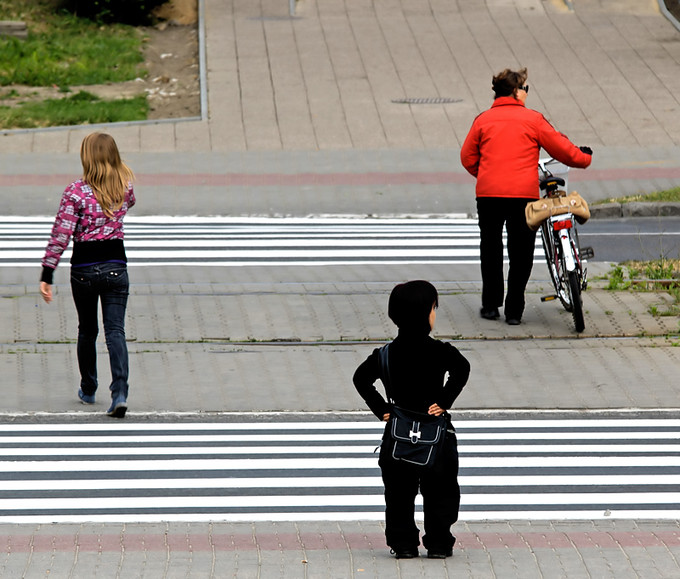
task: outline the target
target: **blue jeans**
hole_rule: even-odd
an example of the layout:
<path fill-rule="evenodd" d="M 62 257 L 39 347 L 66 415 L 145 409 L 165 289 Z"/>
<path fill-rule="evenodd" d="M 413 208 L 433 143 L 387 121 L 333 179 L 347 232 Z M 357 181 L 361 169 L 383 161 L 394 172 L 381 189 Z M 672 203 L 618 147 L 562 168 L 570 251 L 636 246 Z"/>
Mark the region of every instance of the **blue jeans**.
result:
<path fill-rule="evenodd" d="M 129 361 L 125 335 L 125 317 L 129 288 L 129 281 L 126 265 L 119 263 L 103 263 L 90 266 L 71 268 L 71 283 L 72 293 L 78 315 L 78 331 L 77 354 L 81 380 L 81 389 L 85 395 L 94 395 L 98 385 L 97 377 L 96 344 L 99 329 L 98 318 L 98 304 L 100 299 L 106 341 L 110 363 L 112 379 L 110 387 L 112 399 L 127 398 L 128 390 Z"/>

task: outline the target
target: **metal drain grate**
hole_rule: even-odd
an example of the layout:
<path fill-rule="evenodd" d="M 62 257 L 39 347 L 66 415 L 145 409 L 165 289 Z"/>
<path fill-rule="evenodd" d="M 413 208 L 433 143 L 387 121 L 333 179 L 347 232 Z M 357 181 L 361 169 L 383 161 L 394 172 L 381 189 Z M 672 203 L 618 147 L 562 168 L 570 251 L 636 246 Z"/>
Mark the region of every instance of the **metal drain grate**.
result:
<path fill-rule="evenodd" d="M 390 102 L 400 104 L 448 104 L 462 102 L 462 99 L 449 98 L 443 97 L 435 97 L 433 98 L 411 98 L 395 99 Z"/>

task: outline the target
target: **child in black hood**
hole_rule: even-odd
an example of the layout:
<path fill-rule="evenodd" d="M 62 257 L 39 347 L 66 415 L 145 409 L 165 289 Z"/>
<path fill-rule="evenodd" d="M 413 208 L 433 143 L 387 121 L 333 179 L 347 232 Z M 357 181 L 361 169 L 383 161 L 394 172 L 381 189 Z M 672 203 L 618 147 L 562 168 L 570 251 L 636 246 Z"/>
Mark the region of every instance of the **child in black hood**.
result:
<path fill-rule="evenodd" d="M 390 395 L 398 407 L 416 412 L 439 416 L 449 410 L 467 382 L 470 370 L 470 364 L 455 347 L 429 336 L 434 326 L 438 304 L 437 289 L 427 281 L 419 280 L 396 285 L 389 298 L 388 315 L 399 329 L 398 336 L 389 346 Z M 386 542 L 397 558 L 411 558 L 419 556 L 419 530 L 415 523 L 415 499 L 419 490 L 423 497 L 425 532 L 423 543 L 430 558 L 444 558 L 451 555 L 455 539 L 450 529 L 457 520 L 460 501 L 460 489 L 457 481 L 458 467 L 458 455 L 455 433 L 449 421 L 444 448 L 431 470 L 394 460 L 388 451 L 387 444 L 382 443 L 379 462 L 385 487 L 386 517 Z M 374 384 L 381 376 L 380 349 L 376 349 L 357 369 L 353 379 L 356 389 L 379 420 L 390 421 L 391 404 L 378 392 Z"/>

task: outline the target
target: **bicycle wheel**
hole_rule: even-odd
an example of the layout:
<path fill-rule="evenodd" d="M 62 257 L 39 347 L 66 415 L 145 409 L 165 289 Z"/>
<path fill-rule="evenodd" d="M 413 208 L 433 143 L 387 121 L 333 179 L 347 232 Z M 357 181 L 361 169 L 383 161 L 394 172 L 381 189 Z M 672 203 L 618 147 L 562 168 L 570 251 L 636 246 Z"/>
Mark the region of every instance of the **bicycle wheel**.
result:
<path fill-rule="evenodd" d="M 569 289 L 572 307 L 571 311 L 573 318 L 576 332 L 580 333 L 584 330 L 585 326 L 582 301 L 581 292 L 581 284 L 577 270 L 568 273 Z"/>
<path fill-rule="evenodd" d="M 541 227 L 541 237 L 548 269 L 556 294 L 566 311 L 571 311 L 571 300 L 567 285 L 569 283 L 565 277 L 566 268 L 565 270 L 561 246 L 554 236 L 553 231 L 548 227 L 548 222 L 544 222 Z"/>

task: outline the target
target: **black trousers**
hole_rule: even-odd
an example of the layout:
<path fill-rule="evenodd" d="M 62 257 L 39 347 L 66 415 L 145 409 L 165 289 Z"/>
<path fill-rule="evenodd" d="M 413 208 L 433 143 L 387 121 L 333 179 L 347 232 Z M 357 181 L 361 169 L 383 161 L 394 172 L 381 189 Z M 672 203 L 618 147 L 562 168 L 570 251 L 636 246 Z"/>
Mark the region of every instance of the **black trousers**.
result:
<path fill-rule="evenodd" d="M 536 234 L 526 225 L 525 214 L 526 203 L 535 199 L 521 198 L 481 197 L 477 199 L 478 220 L 480 231 L 480 248 L 482 283 L 482 308 L 497 308 L 503 305 L 504 287 L 503 262 L 503 230 L 504 224 L 507 232 L 507 250 L 509 261 L 509 269 L 504 313 L 506 318 L 521 319 L 525 305 L 525 291 L 532 269 Z"/>
<path fill-rule="evenodd" d="M 379 463 L 385 488 L 386 544 L 396 551 L 417 549 L 420 544 L 419 530 L 415 522 L 415 500 L 419 490 L 423 498 L 424 528 L 423 544 L 426 549 L 441 552 L 447 551 L 453 547 L 455 539 L 451 532 L 451 526 L 457 521 L 460 503 L 460 488 L 457 481 L 458 469 L 458 454 L 455 433 L 448 430 L 444 448 L 432 469 L 426 469 L 391 459 L 391 447 L 385 438 L 382 442 Z"/>

